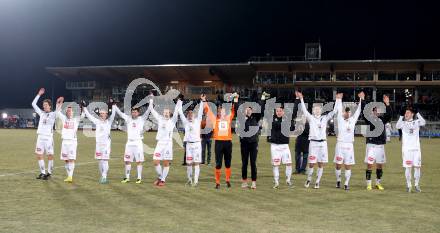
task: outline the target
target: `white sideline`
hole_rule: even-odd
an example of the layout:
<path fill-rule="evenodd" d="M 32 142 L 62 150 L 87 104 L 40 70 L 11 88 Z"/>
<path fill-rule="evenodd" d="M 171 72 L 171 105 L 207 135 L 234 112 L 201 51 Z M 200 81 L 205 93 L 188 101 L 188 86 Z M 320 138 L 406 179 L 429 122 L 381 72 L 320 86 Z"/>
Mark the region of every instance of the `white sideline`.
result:
<path fill-rule="evenodd" d="M 35 170 L 27 171 L 15 173 L 10 173 L 0 174 L 0 177 L 4 177 L 11 176 L 27 174 L 37 173 L 40 171 L 37 169 Z M 90 161 L 92 162 L 79 163 L 75 163 L 75 166 L 87 165 L 90 164 L 97 163 L 97 161 Z M 55 169 L 64 168 L 64 166 L 57 166 L 53 168 Z M 112 160 L 114 159 L 109 159 Z"/>

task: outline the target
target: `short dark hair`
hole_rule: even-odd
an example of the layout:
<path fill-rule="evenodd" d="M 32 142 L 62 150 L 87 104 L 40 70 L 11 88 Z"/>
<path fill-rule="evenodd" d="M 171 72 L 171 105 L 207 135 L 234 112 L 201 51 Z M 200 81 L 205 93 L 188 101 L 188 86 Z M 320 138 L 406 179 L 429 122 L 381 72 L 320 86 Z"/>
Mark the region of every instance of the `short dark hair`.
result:
<path fill-rule="evenodd" d="M 135 111 L 140 112 L 140 109 L 138 108 L 132 108 L 131 111 Z"/>
<path fill-rule="evenodd" d="M 43 103 L 45 103 L 49 104 L 50 107 L 52 107 L 52 101 L 49 99 L 45 99 L 44 98 Z"/>
<path fill-rule="evenodd" d="M 413 108 L 407 108 L 406 111 L 409 111 L 413 113 L 414 115 L 415 111 Z"/>
<path fill-rule="evenodd" d="M 351 111 L 349 107 L 346 107 L 345 110 L 345 112 L 350 112 Z"/>

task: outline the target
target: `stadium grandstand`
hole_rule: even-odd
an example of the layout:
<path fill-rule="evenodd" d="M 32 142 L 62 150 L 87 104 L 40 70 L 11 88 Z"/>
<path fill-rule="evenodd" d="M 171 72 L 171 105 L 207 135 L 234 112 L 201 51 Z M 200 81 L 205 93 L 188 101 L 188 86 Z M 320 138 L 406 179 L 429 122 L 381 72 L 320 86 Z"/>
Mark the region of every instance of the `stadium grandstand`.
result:
<path fill-rule="evenodd" d="M 201 93 L 207 94 L 211 101 L 221 100 L 224 93 L 238 92 L 242 101 L 251 101 L 258 102 L 263 94 L 272 97 L 277 97 L 278 102 L 292 102 L 294 97 L 294 90 L 299 89 L 305 94 L 308 101 L 318 101 L 325 102 L 334 101 L 337 92 L 344 92 L 344 101 L 354 101 L 356 92 L 361 90 L 366 93 L 369 101 L 380 101 L 383 94 L 389 94 L 396 119 L 400 111 L 410 105 L 418 109 L 432 124 L 426 131 L 427 136 L 438 136 L 440 116 L 440 59 L 386 60 L 340 60 L 300 59 L 293 57 L 281 57 L 266 56 L 262 57 L 252 57 L 248 62 L 240 63 L 216 64 L 177 64 L 155 65 L 99 66 L 65 67 L 46 67 L 47 71 L 64 81 L 73 101 L 106 101 L 110 97 L 117 101 L 122 102 L 125 94 L 125 90 L 130 82 L 137 78 L 147 78 L 155 83 L 164 92 L 173 89 L 177 89 L 188 99 L 197 99 Z M 152 91 L 153 87 L 145 86 L 137 89 L 132 97 L 134 101 L 142 99 Z"/>

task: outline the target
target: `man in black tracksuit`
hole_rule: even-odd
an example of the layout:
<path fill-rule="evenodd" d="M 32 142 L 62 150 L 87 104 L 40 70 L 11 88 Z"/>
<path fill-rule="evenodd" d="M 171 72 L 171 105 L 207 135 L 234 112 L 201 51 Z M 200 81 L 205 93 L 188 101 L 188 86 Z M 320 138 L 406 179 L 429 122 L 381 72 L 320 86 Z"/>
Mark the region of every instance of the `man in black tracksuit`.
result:
<path fill-rule="evenodd" d="M 247 174 L 248 162 L 250 159 L 251 171 L 251 177 L 252 181 L 251 188 L 256 190 L 257 170 L 256 163 L 257 159 L 258 149 L 258 144 L 260 132 L 260 128 L 257 133 L 249 137 L 244 137 L 240 136 L 241 153 L 242 163 L 242 188 L 248 188 L 247 178 Z M 248 132 L 250 127 L 255 126 L 259 127 L 259 117 L 252 113 L 252 108 L 248 107 L 245 111 L 246 117 L 244 128 L 244 132 Z"/>
<path fill-rule="evenodd" d="M 298 174 L 302 173 L 305 174 L 305 170 L 306 170 L 309 147 L 310 140 L 309 142 L 309 131 L 310 127 L 308 122 L 306 120 L 303 126 L 303 124 L 295 125 L 294 124 L 295 130 L 299 130 L 298 126 L 301 126 L 303 128 L 301 134 L 297 136 L 295 143 L 295 155 L 296 169 L 295 173 Z M 294 106 L 292 119 L 296 123 L 295 119 L 297 118 L 298 107 L 300 102 L 299 98 L 295 100 L 295 106 Z"/>
<path fill-rule="evenodd" d="M 273 187 L 275 189 L 279 189 L 279 166 L 283 163 L 286 167 L 285 176 L 286 174 L 286 183 L 288 187 L 292 187 L 291 177 L 292 173 L 292 162 L 290 150 L 289 145 L 289 137 L 285 136 L 282 132 L 282 125 L 284 114 L 284 108 L 280 107 L 275 109 L 275 113 L 272 124 L 271 134 L 267 139 L 271 145 L 270 149 L 271 151 L 271 159 L 273 168 L 274 182 L 275 183 Z M 291 121 L 290 130 L 294 127 Z"/>
<path fill-rule="evenodd" d="M 383 124 L 383 130 L 380 135 L 376 137 L 372 137 L 367 134 L 366 141 L 366 151 L 365 162 L 367 165 L 366 174 L 367 190 L 372 190 L 371 179 L 372 170 L 376 164 L 376 188 L 380 190 L 384 189 L 381 184 L 381 180 L 383 173 L 383 166 L 386 161 L 384 145 L 386 144 L 386 135 L 385 124 L 391 121 L 392 115 L 392 110 L 390 104 L 389 97 L 385 95 L 383 97 L 383 101 L 386 107 L 386 111 L 383 115 L 379 115 L 376 108 L 374 108 L 372 114 L 377 117 L 372 121 L 366 120 L 370 128 L 370 132 L 374 130 L 375 128 L 374 124 Z"/>

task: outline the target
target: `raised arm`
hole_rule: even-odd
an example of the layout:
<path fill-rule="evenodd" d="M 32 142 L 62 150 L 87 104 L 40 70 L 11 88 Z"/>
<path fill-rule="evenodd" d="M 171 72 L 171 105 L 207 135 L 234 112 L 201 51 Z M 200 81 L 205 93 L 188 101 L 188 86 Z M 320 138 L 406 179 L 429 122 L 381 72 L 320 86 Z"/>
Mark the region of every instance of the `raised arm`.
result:
<path fill-rule="evenodd" d="M 188 124 L 188 121 L 183 112 L 183 110 L 181 107 L 178 112 L 179 115 L 181 119 L 183 124 L 186 125 Z M 176 107 L 177 109 L 177 106 Z"/>
<path fill-rule="evenodd" d="M 176 125 L 177 119 L 178 121 L 179 111 L 183 111 L 182 108 L 182 101 L 179 99 L 176 104 L 173 114 L 172 118 L 171 119 L 174 125 L 175 123 Z"/>
<path fill-rule="evenodd" d="M 308 112 L 307 107 L 306 107 L 304 102 L 303 95 L 301 92 L 295 92 L 296 96 L 300 99 L 300 103 L 301 109 L 303 113 L 307 119 L 308 120 L 312 117 L 310 113 Z"/>
<path fill-rule="evenodd" d="M 201 100 L 200 105 L 197 113 L 197 117 L 196 120 L 200 122 L 202 121 L 204 109 L 204 102 L 202 101 Z"/>
<path fill-rule="evenodd" d="M 150 111 L 154 118 L 158 121 L 160 120 L 160 116 L 154 108 L 153 101 L 153 99 L 150 99 L 150 104 L 149 108 L 151 105 Z"/>
<path fill-rule="evenodd" d="M 338 120 L 344 119 L 343 118 L 342 114 L 343 112 L 343 107 L 342 98 L 343 94 L 342 93 L 338 93 L 336 96 L 336 98 L 335 107 L 337 112 L 337 116 Z"/>
<path fill-rule="evenodd" d="M 426 120 L 422 117 L 420 113 L 418 113 L 416 114 L 417 118 L 418 122 L 419 120 L 419 126 L 423 126 L 426 125 Z"/>
<path fill-rule="evenodd" d="M 210 121 L 215 122 L 216 120 L 216 116 L 212 111 L 208 103 L 206 103 L 204 107 L 206 108 L 206 113 L 207 117 Z"/>
<path fill-rule="evenodd" d="M 116 105 L 114 103 L 112 106 L 112 112 L 108 120 L 109 120 L 109 121 L 111 124 L 114 120 L 116 113 L 115 109 Z"/>
<path fill-rule="evenodd" d="M 359 99 L 359 103 L 355 112 L 353 116 L 353 119 L 354 117 L 355 121 L 357 121 L 360 115 L 362 107 L 362 102 L 365 98 L 365 94 L 364 92 L 360 92 L 358 95 Z"/>
<path fill-rule="evenodd" d="M 40 97 L 44 94 L 45 90 L 44 88 L 41 88 L 36 96 L 32 102 L 32 106 L 35 111 L 38 115 L 41 115 L 42 114 L 42 110 L 38 107 L 37 103 Z"/>
<path fill-rule="evenodd" d="M 97 123 L 98 125 L 98 120 L 93 116 L 90 114 L 87 108 L 87 107 L 84 106 L 83 108 L 83 112 L 88 119 L 93 123 L 96 125 Z"/>
<path fill-rule="evenodd" d="M 145 112 L 141 117 L 145 120 L 147 120 L 151 111 L 152 105 L 153 104 L 150 104 Z"/>
<path fill-rule="evenodd" d="M 338 106 L 338 105 L 342 106 L 342 96 L 341 94 L 340 100 L 336 99 L 336 101 L 334 105 L 334 107 L 332 111 L 325 115 L 325 117 L 324 117 L 326 121 L 327 121 L 331 120 L 336 113 L 337 113 L 338 109 L 337 110 Z"/>
<path fill-rule="evenodd" d="M 128 120 L 128 115 L 120 111 L 120 110 L 116 105 L 112 105 L 115 107 L 112 108 L 114 111 L 115 112 L 123 119 L 126 121 Z"/>
<path fill-rule="evenodd" d="M 60 119 L 63 123 L 64 122 L 66 121 L 66 117 L 62 112 L 61 114 L 61 109 L 64 99 L 63 97 L 59 97 L 57 100 L 56 105 L 56 109 L 55 114 L 56 112 L 56 117 Z"/>
<path fill-rule="evenodd" d="M 383 101 L 386 106 L 386 110 L 383 116 L 383 124 L 385 124 L 391 121 L 392 115 L 392 109 L 390 105 L 390 101 L 388 96 L 386 95 L 383 96 Z"/>
<path fill-rule="evenodd" d="M 404 122 L 403 121 L 403 116 L 399 116 L 399 118 L 396 124 L 396 128 L 398 129 L 402 129 L 403 127 Z"/>

